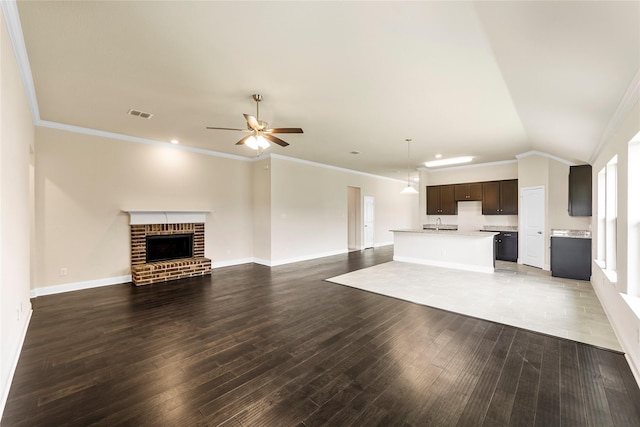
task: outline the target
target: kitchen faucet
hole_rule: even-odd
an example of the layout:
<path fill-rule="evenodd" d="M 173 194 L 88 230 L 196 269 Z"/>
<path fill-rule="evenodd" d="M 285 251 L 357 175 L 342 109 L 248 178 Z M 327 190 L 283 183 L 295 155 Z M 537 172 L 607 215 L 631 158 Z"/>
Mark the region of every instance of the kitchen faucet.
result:
<path fill-rule="evenodd" d="M 436 220 L 436 230 L 437 232 L 442 224 L 441 218 L 439 216 Z"/>

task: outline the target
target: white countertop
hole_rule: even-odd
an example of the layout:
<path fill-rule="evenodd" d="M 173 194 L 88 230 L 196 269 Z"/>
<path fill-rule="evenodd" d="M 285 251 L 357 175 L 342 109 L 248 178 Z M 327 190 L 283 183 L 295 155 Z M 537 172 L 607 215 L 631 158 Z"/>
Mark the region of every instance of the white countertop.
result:
<path fill-rule="evenodd" d="M 489 237 L 494 235 L 499 234 L 499 232 L 477 231 L 444 230 L 422 229 L 401 229 L 397 230 L 389 230 L 395 232 L 410 233 L 414 233 L 436 235 L 459 236 L 484 237 Z"/>
<path fill-rule="evenodd" d="M 574 238 L 591 239 L 591 232 L 588 230 L 581 230 L 559 229 L 551 229 L 551 237 L 563 237 Z"/>

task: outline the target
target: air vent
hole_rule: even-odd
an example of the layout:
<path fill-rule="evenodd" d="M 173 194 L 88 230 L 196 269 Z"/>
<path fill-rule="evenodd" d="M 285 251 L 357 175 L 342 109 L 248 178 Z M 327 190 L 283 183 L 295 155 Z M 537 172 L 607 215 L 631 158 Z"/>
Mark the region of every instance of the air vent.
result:
<path fill-rule="evenodd" d="M 127 114 L 138 117 L 146 119 L 150 119 L 153 115 L 154 114 L 131 109 L 129 110 L 128 110 Z"/>

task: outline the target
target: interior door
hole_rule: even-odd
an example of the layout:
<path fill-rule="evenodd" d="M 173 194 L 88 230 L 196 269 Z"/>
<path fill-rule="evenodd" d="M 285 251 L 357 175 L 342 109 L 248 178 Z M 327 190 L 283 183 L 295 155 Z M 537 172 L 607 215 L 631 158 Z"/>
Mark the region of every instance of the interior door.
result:
<path fill-rule="evenodd" d="M 544 187 L 529 187 L 521 189 L 522 203 L 522 211 L 520 215 L 520 223 L 522 247 L 520 259 L 522 264 L 528 265 L 540 268 L 544 268 L 545 238 L 544 240 L 545 213 Z"/>
<path fill-rule="evenodd" d="M 374 197 L 369 196 L 365 196 L 364 199 L 364 248 L 374 248 L 374 240 L 375 218 L 374 211 L 375 213 L 375 204 Z"/>

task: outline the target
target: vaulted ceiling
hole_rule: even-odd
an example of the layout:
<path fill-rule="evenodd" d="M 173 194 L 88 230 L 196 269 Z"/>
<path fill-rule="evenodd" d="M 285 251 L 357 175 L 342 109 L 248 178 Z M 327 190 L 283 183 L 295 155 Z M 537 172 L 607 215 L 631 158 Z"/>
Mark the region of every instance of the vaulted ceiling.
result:
<path fill-rule="evenodd" d="M 292 145 L 268 148 L 272 153 L 400 179 L 406 176 L 407 155 L 405 138 L 412 138 L 411 168 L 440 154 L 446 157 L 472 155 L 476 164 L 513 159 L 516 154 L 536 149 L 580 164 L 590 161 L 630 86 L 637 82 L 640 66 L 640 1 L 426 2 L 273 2 L 19 1 L 18 9 L 41 120 L 159 141 L 180 140 L 181 145 L 252 158 L 256 151 L 235 144 L 244 134 L 235 131 L 205 130 L 206 126 L 245 128 L 243 113 L 256 114 L 251 93 L 263 94 L 259 117 L 274 127 L 302 127 L 305 134 L 280 136 Z M 154 114 L 149 120 L 127 115 L 129 108 Z"/>

